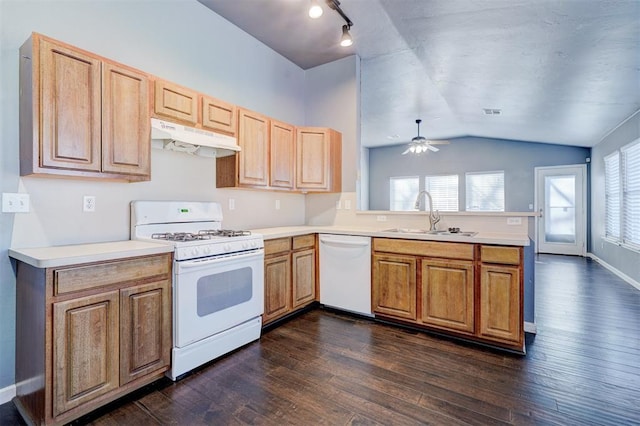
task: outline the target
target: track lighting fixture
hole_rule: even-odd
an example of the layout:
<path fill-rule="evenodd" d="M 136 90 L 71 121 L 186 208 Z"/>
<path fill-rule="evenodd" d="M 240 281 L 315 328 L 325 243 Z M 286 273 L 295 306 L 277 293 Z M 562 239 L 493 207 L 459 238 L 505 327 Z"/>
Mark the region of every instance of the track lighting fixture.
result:
<path fill-rule="evenodd" d="M 353 40 L 349 31 L 354 24 L 342 10 L 340 7 L 340 0 L 325 0 L 327 6 L 331 9 L 336 11 L 344 20 L 346 24 L 342 26 L 342 35 L 340 41 L 340 45 L 344 47 L 352 46 Z M 318 4 L 318 0 L 311 0 L 311 6 L 308 12 L 309 16 L 314 19 L 320 17 L 323 13 L 322 7 Z"/>
<path fill-rule="evenodd" d="M 353 44 L 353 40 L 349 32 L 350 25 L 343 25 L 342 30 L 342 35 L 340 43 L 341 46 L 346 47 L 350 46 Z"/>
<path fill-rule="evenodd" d="M 311 0 L 311 4 L 310 8 L 308 12 L 310 18 L 315 19 L 319 18 L 323 14 L 323 10 L 321 6 L 319 5 L 318 0 Z"/>

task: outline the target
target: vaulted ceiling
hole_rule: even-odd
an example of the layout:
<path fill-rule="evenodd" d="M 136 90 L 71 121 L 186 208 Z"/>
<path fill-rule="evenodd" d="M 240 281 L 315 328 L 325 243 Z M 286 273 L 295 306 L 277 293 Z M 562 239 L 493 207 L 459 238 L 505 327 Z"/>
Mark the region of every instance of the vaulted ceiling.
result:
<path fill-rule="evenodd" d="M 204 5 L 300 66 L 304 70 L 356 53 L 361 59 L 361 133 L 363 146 L 379 146 L 408 142 L 416 133 L 415 119 L 422 118 L 421 134 L 432 139 L 472 136 L 582 146 L 594 146 L 610 131 L 640 108 L 640 0 L 342 0 L 339 5 L 355 25 L 350 29 L 355 43 L 347 49 L 338 45 L 344 20 L 322 0 L 324 15 L 314 21 L 307 16 L 310 0 L 198 0 Z"/>

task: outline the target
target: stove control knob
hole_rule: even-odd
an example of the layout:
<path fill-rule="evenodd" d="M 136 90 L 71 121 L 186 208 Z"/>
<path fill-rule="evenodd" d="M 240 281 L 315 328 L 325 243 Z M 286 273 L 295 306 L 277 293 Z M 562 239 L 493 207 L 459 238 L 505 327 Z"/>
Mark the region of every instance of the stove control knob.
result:
<path fill-rule="evenodd" d="M 211 248 L 207 246 L 205 247 L 204 248 L 204 253 L 207 255 L 211 253 Z"/>
<path fill-rule="evenodd" d="M 248 247 L 248 246 L 247 242 L 243 242 L 242 245 L 243 249 L 247 249 Z"/>
<path fill-rule="evenodd" d="M 226 252 L 230 252 L 231 250 L 231 246 L 230 244 L 226 244 L 224 245 L 224 249 Z"/>
<path fill-rule="evenodd" d="M 255 241 L 251 241 L 251 247 L 253 248 L 257 247 L 257 242 Z"/>
<path fill-rule="evenodd" d="M 199 250 L 197 248 L 193 248 L 191 252 L 192 255 L 195 256 L 199 255 Z"/>

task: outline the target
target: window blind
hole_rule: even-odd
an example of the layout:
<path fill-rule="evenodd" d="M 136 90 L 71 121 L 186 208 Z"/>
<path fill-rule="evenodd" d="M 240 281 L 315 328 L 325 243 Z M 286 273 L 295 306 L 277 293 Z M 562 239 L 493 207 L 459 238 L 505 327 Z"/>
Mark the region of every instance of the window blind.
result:
<path fill-rule="evenodd" d="M 425 189 L 431 194 L 433 201 L 433 210 L 448 211 L 459 211 L 458 184 L 458 175 L 442 175 L 438 176 L 425 176 Z"/>
<path fill-rule="evenodd" d="M 408 177 L 390 177 L 390 211 L 407 211 L 414 210 L 415 199 L 419 191 L 419 178 L 416 176 L 412 176 Z"/>
<path fill-rule="evenodd" d="M 505 211 L 504 182 L 504 171 L 497 172 L 466 173 L 465 177 L 466 185 L 466 211 Z"/>
<path fill-rule="evenodd" d="M 631 245 L 635 248 L 640 248 L 640 140 L 634 143 L 626 146 L 621 149 L 622 159 L 622 175 L 623 179 L 622 192 L 622 222 L 623 226 L 622 235 L 622 239 L 623 243 Z"/>
<path fill-rule="evenodd" d="M 617 240 L 621 238 L 620 229 L 621 208 L 620 203 L 620 163 L 619 154 L 616 150 L 616 152 L 604 158 L 605 168 L 605 233 L 606 237 L 612 238 Z"/>

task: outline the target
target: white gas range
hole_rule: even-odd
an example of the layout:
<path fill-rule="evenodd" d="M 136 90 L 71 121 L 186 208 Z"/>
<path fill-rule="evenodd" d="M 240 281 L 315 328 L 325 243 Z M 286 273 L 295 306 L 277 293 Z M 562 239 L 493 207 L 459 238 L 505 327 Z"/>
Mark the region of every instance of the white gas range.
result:
<path fill-rule="evenodd" d="M 173 380 L 193 369 L 260 337 L 263 308 L 264 280 L 264 244 L 262 236 L 245 231 L 222 230 L 222 211 L 219 203 L 211 202 L 151 201 L 133 201 L 131 205 L 131 239 L 161 242 L 174 245 L 173 300 L 173 335 L 172 366 L 167 375 Z"/>

